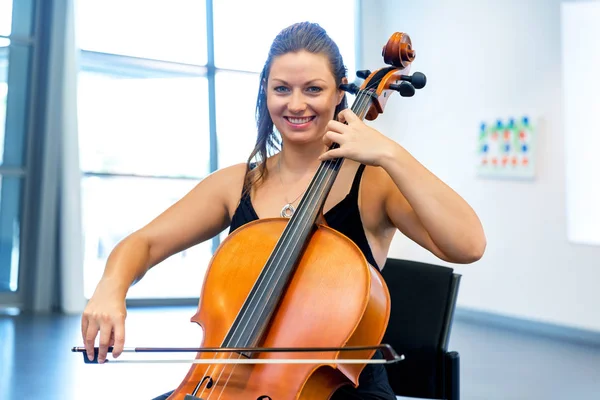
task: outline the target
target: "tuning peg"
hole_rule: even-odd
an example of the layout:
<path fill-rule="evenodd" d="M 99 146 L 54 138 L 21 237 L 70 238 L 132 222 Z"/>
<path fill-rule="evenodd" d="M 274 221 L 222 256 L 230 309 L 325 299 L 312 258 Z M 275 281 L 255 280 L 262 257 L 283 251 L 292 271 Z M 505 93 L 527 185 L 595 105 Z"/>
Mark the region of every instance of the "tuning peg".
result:
<path fill-rule="evenodd" d="M 410 82 L 415 89 L 422 89 L 426 84 L 426 77 L 423 73 L 417 72 L 416 72 L 411 76 L 406 75 L 402 75 L 401 74 L 400 79 L 404 81 Z"/>
<path fill-rule="evenodd" d="M 403 81 L 399 84 L 390 84 L 389 87 L 390 89 L 398 91 L 402 97 L 412 97 L 415 93 L 415 89 L 411 83 L 404 81 Z"/>
<path fill-rule="evenodd" d="M 369 70 L 358 70 L 356 73 L 356 75 L 360 78 L 364 79 L 369 78 L 367 77 L 371 75 L 371 71 Z"/>
<path fill-rule="evenodd" d="M 340 84 L 339 87 L 340 89 L 350 93 L 352 94 L 356 94 L 360 89 L 357 85 L 353 83 L 348 83 L 350 84 Z"/>

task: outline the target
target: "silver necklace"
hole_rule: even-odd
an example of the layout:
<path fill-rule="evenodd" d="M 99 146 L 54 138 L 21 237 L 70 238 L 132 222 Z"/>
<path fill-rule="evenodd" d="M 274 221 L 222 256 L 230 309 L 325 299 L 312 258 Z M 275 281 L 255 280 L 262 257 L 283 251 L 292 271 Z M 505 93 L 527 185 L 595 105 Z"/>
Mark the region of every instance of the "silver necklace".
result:
<path fill-rule="evenodd" d="M 287 218 L 291 218 L 296 210 L 293 204 L 304 194 L 307 189 L 304 190 L 304 191 L 291 202 L 286 203 L 282 208 L 280 213 L 281 217 Z M 283 182 L 281 178 L 281 170 L 280 165 L 281 156 L 279 156 L 278 161 L 278 169 L 280 181 L 282 185 L 282 187 L 284 186 Z"/>

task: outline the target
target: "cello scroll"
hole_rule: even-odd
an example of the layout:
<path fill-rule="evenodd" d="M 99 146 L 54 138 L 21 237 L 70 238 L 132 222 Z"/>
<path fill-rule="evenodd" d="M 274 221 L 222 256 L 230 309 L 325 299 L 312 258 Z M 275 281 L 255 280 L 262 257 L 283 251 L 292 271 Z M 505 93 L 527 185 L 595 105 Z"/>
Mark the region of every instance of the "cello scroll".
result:
<path fill-rule="evenodd" d="M 365 79 L 360 87 L 355 84 L 342 84 L 339 88 L 354 94 L 361 92 L 366 93 L 371 97 L 372 104 L 364 117 L 368 120 L 375 120 L 384 110 L 388 99 L 394 91 L 398 91 L 402 97 L 412 97 L 415 93 L 415 89 L 422 89 L 426 84 L 426 76 L 420 72 L 409 75 L 411 64 L 416 56 L 409 34 L 396 32 L 390 38 L 382 51 L 385 64 L 392 65 L 373 72 L 366 70 L 357 71 L 357 77 Z"/>

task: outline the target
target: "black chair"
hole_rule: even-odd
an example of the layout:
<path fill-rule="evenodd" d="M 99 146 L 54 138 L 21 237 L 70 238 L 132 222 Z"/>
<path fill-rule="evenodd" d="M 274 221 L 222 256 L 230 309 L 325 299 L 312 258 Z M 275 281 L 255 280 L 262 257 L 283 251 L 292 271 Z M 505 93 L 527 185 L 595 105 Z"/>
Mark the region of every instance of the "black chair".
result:
<path fill-rule="evenodd" d="M 461 275 L 454 273 L 452 268 L 412 261 L 389 258 L 381 272 L 391 294 L 391 312 L 389 324 L 382 343 L 390 344 L 399 354 L 404 354 L 405 360 L 386 366 L 390 383 L 396 395 L 406 397 L 455 400 L 459 400 L 459 353 L 455 351 L 447 352 L 448 345 Z"/>

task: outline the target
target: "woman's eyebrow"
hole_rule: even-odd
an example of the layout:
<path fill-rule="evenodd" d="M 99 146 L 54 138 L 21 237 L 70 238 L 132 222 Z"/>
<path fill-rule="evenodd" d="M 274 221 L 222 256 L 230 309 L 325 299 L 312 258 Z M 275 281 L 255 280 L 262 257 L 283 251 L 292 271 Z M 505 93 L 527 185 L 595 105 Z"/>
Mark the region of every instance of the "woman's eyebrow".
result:
<path fill-rule="evenodd" d="M 323 79 L 319 78 L 315 78 L 304 83 L 306 85 L 312 84 L 315 83 L 325 83 L 327 82 Z M 276 81 L 283 84 L 288 85 L 289 83 L 283 79 L 277 78 L 273 78 L 270 80 L 274 82 Z"/>

